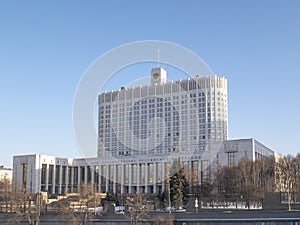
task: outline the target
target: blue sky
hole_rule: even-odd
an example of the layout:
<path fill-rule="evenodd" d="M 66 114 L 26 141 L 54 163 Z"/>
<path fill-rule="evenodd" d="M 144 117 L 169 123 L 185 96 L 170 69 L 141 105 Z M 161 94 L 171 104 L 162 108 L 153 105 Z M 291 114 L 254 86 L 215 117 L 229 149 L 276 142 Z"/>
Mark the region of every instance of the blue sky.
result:
<path fill-rule="evenodd" d="M 299 116 L 300 106 L 299 102 L 300 66 L 300 1 L 260 1 L 139 1 L 1 1 L 0 8 L 0 164 L 12 165 L 12 156 L 17 154 L 40 153 L 70 157 L 79 157 L 80 153 L 77 149 L 72 126 L 72 105 L 77 86 L 86 69 L 95 59 L 111 49 L 129 42 L 144 40 L 161 40 L 173 42 L 188 48 L 200 56 L 217 75 L 223 75 L 228 78 L 229 90 L 229 138 L 244 138 L 253 137 L 282 154 L 295 154 L 299 152 L 300 140 L 299 133 L 300 121 Z M 113 89 L 149 73 L 149 64 L 137 67 L 135 75 L 122 76 L 117 83 L 106 84 L 109 88 Z"/>

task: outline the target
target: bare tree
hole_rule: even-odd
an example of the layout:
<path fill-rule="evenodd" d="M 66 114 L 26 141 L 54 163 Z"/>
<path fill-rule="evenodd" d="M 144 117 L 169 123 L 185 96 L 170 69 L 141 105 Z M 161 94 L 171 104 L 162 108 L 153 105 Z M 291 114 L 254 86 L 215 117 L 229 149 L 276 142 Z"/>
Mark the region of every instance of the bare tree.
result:
<path fill-rule="evenodd" d="M 298 153 L 295 158 L 296 175 L 296 187 L 295 189 L 297 190 L 295 190 L 299 195 L 300 191 L 300 153 Z"/>
<path fill-rule="evenodd" d="M 148 213 L 148 206 L 147 201 L 145 197 L 142 193 L 138 193 L 134 195 L 136 196 L 130 197 L 129 196 L 126 200 L 126 208 L 125 216 L 130 219 L 130 223 L 133 225 L 135 225 L 139 222 L 144 220 L 147 217 Z"/>
<path fill-rule="evenodd" d="M 253 161 L 252 187 L 251 196 L 252 200 L 257 206 L 261 206 L 266 193 L 269 192 L 274 192 L 275 190 L 275 162 L 274 157 L 270 157 L 266 158 L 263 158 L 259 159 L 254 162 Z"/>
<path fill-rule="evenodd" d="M 11 199 L 11 181 L 9 179 L 5 178 L 4 178 L 0 180 L 0 197 L 1 211 L 7 212 L 9 211 L 9 207 Z"/>
<path fill-rule="evenodd" d="M 276 168 L 276 175 L 280 190 L 286 192 L 287 195 L 288 209 L 291 210 L 292 194 L 295 192 L 297 180 L 297 171 L 296 160 L 291 155 L 287 155 L 287 156 L 280 158 L 277 163 Z"/>
<path fill-rule="evenodd" d="M 89 221 L 94 218 L 96 214 L 100 215 L 97 210 L 101 203 L 101 195 L 95 193 L 91 185 L 92 184 L 85 184 L 80 187 L 79 193 L 69 195 L 62 199 L 58 201 L 52 203 L 48 206 L 48 210 L 51 210 L 54 214 L 62 216 L 70 224 L 85 225 Z"/>
<path fill-rule="evenodd" d="M 237 169 L 236 167 L 232 167 L 224 166 L 226 167 L 221 167 L 217 170 L 215 182 L 215 186 L 217 187 L 218 191 L 218 195 L 220 199 L 224 202 L 224 206 L 228 206 L 228 202 L 232 202 L 236 201 L 236 196 L 239 191 L 239 183 Z"/>
<path fill-rule="evenodd" d="M 38 225 L 40 221 L 40 209 L 38 204 L 36 204 L 37 200 L 36 199 L 36 195 L 33 195 L 25 191 L 20 191 L 22 192 L 13 192 L 11 196 L 11 211 L 15 213 L 14 216 L 8 219 L 10 223 L 15 224 L 19 224 L 22 220 L 26 220 L 30 225 Z"/>

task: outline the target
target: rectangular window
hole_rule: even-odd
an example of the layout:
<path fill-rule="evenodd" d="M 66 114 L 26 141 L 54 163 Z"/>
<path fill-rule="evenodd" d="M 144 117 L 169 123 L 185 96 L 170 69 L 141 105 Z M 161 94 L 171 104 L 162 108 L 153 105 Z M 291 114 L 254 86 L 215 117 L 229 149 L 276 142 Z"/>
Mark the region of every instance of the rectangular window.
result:
<path fill-rule="evenodd" d="M 71 185 L 71 181 L 72 173 L 71 175 L 72 167 L 68 167 L 68 185 Z"/>
<path fill-rule="evenodd" d="M 145 164 L 141 164 L 139 170 L 140 168 L 140 184 L 145 184 Z"/>
<path fill-rule="evenodd" d="M 197 185 L 198 183 L 198 161 L 192 161 L 192 181 L 193 185 Z"/>
<path fill-rule="evenodd" d="M 55 175 L 55 184 L 58 185 L 59 183 L 60 174 L 59 171 L 60 166 L 58 165 L 56 165 L 55 170 L 56 168 Z"/>
<path fill-rule="evenodd" d="M 99 182 L 99 166 L 95 165 L 97 166 L 94 166 L 94 185 L 97 186 Z"/>
<path fill-rule="evenodd" d="M 130 165 L 126 164 L 124 170 L 124 183 L 127 184 L 129 183 L 129 166 Z"/>
<path fill-rule="evenodd" d="M 92 171 L 90 166 L 87 166 L 87 182 L 90 183 L 91 183 L 92 179 Z"/>
<path fill-rule="evenodd" d="M 103 165 L 101 167 L 101 183 L 102 187 L 104 187 L 105 189 L 106 181 L 106 167 L 107 166 Z"/>
<path fill-rule="evenodd" d="M 231 167 L 236 165 L 236 152 L 229 152 L 227 153 L 228 157 L 228 166 L 230 166 Z"/>
<path fill-rule="evenodd" d="M 201 179 L 202 183 L 207 183 L 209 181 L 209 177 L 208 160 L 202 160 L 201 163 Z"/>
<path fill-rule="evenodd" d="M 156 166 L 157 167 L 156 170 L 157 178 L 157 182 L 160 183 L 162 182 L 162 163 L 157 163 Z"/>
<path fill-rule="evenodd" d="M 80 180 L 82 184 L 84 182 L 85 172 L 85 168 L 86 167 L 82 166 L 80 168 Z"/>
<path fill-rule="evenodd" d="M 114 175 L 114 166 L 113 165 L 109 165 L 108 167 L 109 171 L 109 183 L 112 184 L 113 183 Z"/>
<path fill-rule="evenodd" d="M 138 165 L 134 164 L 132 166 L 132 182 L 133 184 L 137 184 L 137 166 Z"/>
<path fill-rule="evenodd" d="M 153 163 L 149 163 L 148 166 L 148 184 L 153 184 L 154 180 L 153 171 L 154 173 L 153 168 Z"/>
<path fill-rule="evenodd" d="M 27 163 L 25 163 L 21 166 L 23 167 L 22 170 L 22 177 L 23 181 L 22 179 L 23 190 L 26 190 L 27 182 Z"/>
<path fill-rule="evenodd" d="M 66 174 L 67 168 L 68 167 L 64 166 L 62 168 L 62 185 L 65 185 L 66 183 Z"/>
<path fill-rule="evenodd" d="M 46 172 L 47 165 L 46 164 L 42 164 L 41 179 L 41 184 L 46 184 L 46 174 L 47 170 Z"/>
<path fill-rule="evenodd" d="M 54 165 L 49 165 L 49 173 L 48 184 L 51 185 L 53 180 Z"/>
<path fill-rule="evenodd" d="M 116 168 L 117 169 L 116 174 L 116 181 L 119 185 L 121 182 L 121 165 L 117 165 Z"/>

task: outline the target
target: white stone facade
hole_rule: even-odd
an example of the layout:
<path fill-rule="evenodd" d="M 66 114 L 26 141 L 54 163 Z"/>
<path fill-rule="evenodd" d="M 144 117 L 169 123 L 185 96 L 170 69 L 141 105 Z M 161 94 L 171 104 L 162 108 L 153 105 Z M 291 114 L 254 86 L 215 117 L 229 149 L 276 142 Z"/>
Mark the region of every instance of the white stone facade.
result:
<path fill-rule="evenodd" d="M 218 152 L 210 159 L 211 155 L 199 155 L 185 156 L 181 154 L 177 154 L 170 157 L 157 156 L 133 157 L 124 157 L 123 159 L 109 158 L 75 159 L 71 159 L 42 155 L 32 155 L 14 156 L 13 163 L 14 163 L 13 190 L 21 190 L 26 187 L 27 191 L 34 193 L 42 191 L 46 191 L 52 194 L 62 194 L 78 192 L 82 184 L 90 184 L 96 192 L 122 194 L 141 192 L 146 193 L 158 193 L 164 191 L 167 187 L 167 178 L 169 174 L 169 169 L 173 160 L 179 157 L 183 165 L 188 170 L 188 179 L 191 187 L 191 191 L 196 190 L 198 186 L 212 178 L 213 165 L 217 160 L 220 165 L 236 165 L 241 158 L 246 156 L 250 159 L 254 160 L 260 157 L 269 157 L 274 155 L 273 151 L 266 147 L 255 139 L 243 139 L 239 140 L 230 140 L 222 142 Z"/>
<path fill-rule="evenodd" d="M 114 156 L 112 157 L 135 156 L 171 155 L 175 150 L 179 152 L 193 151 L 201 153 L 206 150 L 209 143 L 216 141 L 220 142 L 228 139 L 228 116 L 227 93 L 227 79 L 224 77 L 212 76 L 214 77 L 203 77 L 197 76 L 193 79 L 189 79 L 172 82 L 166 82 L 166 71 L 162 68 L 154 68 L 151 72 L 151 84 L 147 86 L 128 88 L 122 88 L 118 91 L 114 91 L 100 94 L 98 101 L 98 132 L 99 136 L 98 143 L 98 157 Z"/>
<path fill-rule="evenodd" d="M 189 79 L 172 82 L 167 82 L 167 74 L 165 70 L 159 67 L 151 70 L 151 83 L 147 86 L 128 88 L 122 88 L 118 91 L 114 91 L 100 94 L 98 100 L 98 136 L 98 157 L 86 159 L 72 159 L 42 155 L 32 155 L 14 156 L 13 163 L 13 189 L 17 191 L 25 189 L 32 193 L 43 191 L 58 195 L 74 192 L 78 192 L 83 184 L 90 184 L 96 192 L 108 192 L 121 195 L 139 192 L 157 194 L 167 189 L 168 185 L 169 170 L 174 159 L 180 158 L 190 185 L 190 192 L 196 192 L 201 184 L 210 181 L 213 176 L 213 166 L 216 161 L 221 165 L 235 165 L 244 156 L 254 160 L 260 157 L 270 157 L 275 153 L 254 139 L 228 140 L 228 128 L 227 79 L 223 77 L 203 77 L 197 76 L 193 79 Z"/>

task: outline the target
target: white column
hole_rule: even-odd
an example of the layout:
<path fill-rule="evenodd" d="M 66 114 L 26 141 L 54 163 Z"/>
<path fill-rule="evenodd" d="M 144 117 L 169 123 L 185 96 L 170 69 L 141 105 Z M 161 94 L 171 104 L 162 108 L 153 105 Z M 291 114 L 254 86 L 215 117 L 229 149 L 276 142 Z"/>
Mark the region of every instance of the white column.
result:
<path fill-rule="evenodd" d="M 148 163 L 145 163 L 145 193 L 148 193 L 148 181 L 149 177 L 148 170 Z"/>
<path fill-rule="evenodd" d="M 140 193 L 140 165 L 138 162 L 136 166 L 137 166 L 137 174 L 136 172 L 137 180 L 136 178 L 137 182 L 137 193 Z"/>
<path fill-rule="evenodd" d="M 130 195 L 132 192 L 132 165 L 130 164 L 128 165 L 129 171 L 129 181 L 128 188 L 129 190 L 128 191 Z"/>
<path fill-rule="evenodd" d="M 46 187 L 45 189 L 48 193 L 48 189 L 49 185 L 48 186 L 49 180 L 49 164 L 47 164 L 46 167 L 46 179 L 45 177 Z"/>
<path fill-rule="evenodd" d="M 55 194 L 55 184 L 56 170 L 56 165 L 53 165 L 53 169 L 52 180 L 52 194 Z"/>
<path fill-rule="evenodd" d="M 78 187 L 77 185 L 78 193 L 80 192 L 81 178 L 80 180 L 81 174 L 80 166 L 78 166 L 78 173 L 77 177 L 78 181 L 77 183 Z"/>
<path fill-rule="evenodd" d="M 58 194 L 61 194 L 62 192 L 62 165 L 60 165 L 59 168 L 59 183 Z"/>
<path fill-rule="evenodd" d="M 69 179 L 68 180 L 69 176 L 69 167 L 67 164 L 65 172 L 65 193 L 64 194 L 68 193 Z"/>
<path fill-rule="evenodd" d="M 198 160 L 198 181 L 200 186 L 202 184 L 202 180 L 200 179 L 202 179 L 201 174 L 202 173 L 201 168 L 201 160 Z"/>
<path fill-rule="evenodd" d="M 124 194 L 124 166 L 125 165 L 121 164 L 121 194 Z"/>
<path fill-rule="evenodd" d="M 157 171 L 156 164 L 154 161 L 153 166 L 153 193 L 156 193 L 156 189 L 157 175 Z"/>
<path fill-rule="evenodd" d="M 108 192 L 109 190 L 109 165 L 106 165 L 106 176 L 105 174 L 106 178 L 106 188 L 105 192 Z"/>
<path fill-rule="evenodd" d="M 113 171 L 114 169 L 113 174 L 113 192 L 115 195 L 117 191 L 116 190 L 116 179 L 117 181 L 116 177 L 117 179 L 116 175 L 117 177 L 116 165 L 113 165 Z"/>

